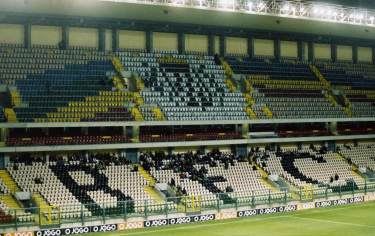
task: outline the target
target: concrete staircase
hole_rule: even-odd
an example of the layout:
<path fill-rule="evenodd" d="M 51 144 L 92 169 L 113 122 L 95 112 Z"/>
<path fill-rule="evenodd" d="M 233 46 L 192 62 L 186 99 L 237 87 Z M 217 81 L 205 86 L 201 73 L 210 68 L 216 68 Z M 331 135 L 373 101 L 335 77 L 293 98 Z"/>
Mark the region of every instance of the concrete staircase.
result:
<path fill-rule="evenodd" d="M 15 111 L 11 108 L 5 108 L 4 111 L 6 117 L 8 122 L 12 123 L 16 123 L 17 121 L 17 117 Z"/>
<path fill-rule="evenodd" d="M 12 194 L 21 190 L 19 188 L 17 185 L 14 181 L 7 170 L 0 170 L 0 178 L 5 185 Z"/>
<path fill-rule="evenodd" d="M 16 200 L 10 195 L 0 195 L 0 201 L 2 201 L 8 208 L 13 209 L 20 209 L 22 208 Z"/>
<path fill-rule="evenodd" d="M 148 184 L 144 189 L 156 202 L 160 204 L 165 202 L 163 197 L 160 194 L 154 187 L 157 181 L 145 170 L 144 170 L 142 166 L 139 165 L 138 167 L 138 171 L 141 176 L 145 179 L 147 180 Z"/>

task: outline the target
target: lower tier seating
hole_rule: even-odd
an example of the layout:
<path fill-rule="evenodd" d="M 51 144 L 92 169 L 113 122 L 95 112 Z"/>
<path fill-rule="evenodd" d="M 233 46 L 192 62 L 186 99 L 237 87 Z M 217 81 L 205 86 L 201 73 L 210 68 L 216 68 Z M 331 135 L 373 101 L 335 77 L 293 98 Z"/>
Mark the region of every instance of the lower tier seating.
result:
<path fill-rule="evenodd" d="M 81 218 L 81 207 L 85 217 L 97 216 L 103 214 L 104 209 L 108 215 L 121 215 L 125 211 L 130 214 L 133 213 L 143 213 L 145 209 L 145 204 L 146 200 L 150 210 L 160 211 L 164 211 L 165 203 L 163 202 L 156 206 L 154 198 L 146 191 L 145 187 L 150 185 L 140 172 L 124 158 L 118 156 L 118 154 L 99 154 L 86 156 L 78 154 L 73 155 L 55 156 L 50 156 L 48 161 L 43 161 L 38 157 L 26 157 L 12 158 L 17 160 L 11 164 L 6 168 L 19 186 L 21 190 L 33 193 L 39 193 L 46 201 L 48 205 L 60 207 L 61 215 L 61 219 Z M 171 209 L 175 208 L 175 203 L 168 203 L 167 206 Z"/>
<path fill-rule="evenodd" d="M 363 187 L 364 181 L 362 178 L 352 172 L 351 167 L 347 162 L 336 153 L 326 151 L 325 147 L 319 150 L 307 147 L 300 150 L 295 149 L 293 150 L 272 152 L 260 154 L 257 162 L 270 174 L 278 175 L 294 185 L 301 188 L 311 185 L 319 193 L 319 188 L 328 186 L 331 190 L 329 191 L 335 191 L 336 187 L 342 186 L 344 190 L 346 186 L 351 187 L 353 185 Z"/>
<path fill-rule="evenodd" d="M 228 153 L 222 153 L 218 151 L 214 151 L 206 154 L 194 153 L 187 153 L 167 155 L 163 153 L 146 153 L 141 155 L 142 165 L 146 170 L 150 170 L 151 175 L 159 182 L 168 184 L 173 188 L 177 188 L 177 196 L 181 190 L 180 194 L 190 196 L 200 196 L 205 205 L 215 205 L 217 200 L 227 204 L 232 202 L 236 199 L 243 201 L 249 201 L 249 198 L 243 200 L 241 197 L 255 196 L 259 199 L 267 198 L 269 193 L 273 192 L 262 180 L 260 172 L 253 166 L 247 162 L 245 158 Z M 282 197 L 282 194 L 274 197 Z"/>
<path fill-rule="evenodd" d="M 338 146 L 339 152 L 341 154 L 351 163 L 352 163 L 361 168 L 369 169 L 371 171 L 375 172 L 375 144 L 373 143 L 362 143 L 364 144 L 352 145 L 342 145 Z"/>
<path fill-rule="evenodd" d="M 4 202 L 0 201 L 0 224 L 4 224 L 11 223 L 15 220 L 14 219 L 10 214 L 8 214 L 9 209 L 7 205 Z"/>

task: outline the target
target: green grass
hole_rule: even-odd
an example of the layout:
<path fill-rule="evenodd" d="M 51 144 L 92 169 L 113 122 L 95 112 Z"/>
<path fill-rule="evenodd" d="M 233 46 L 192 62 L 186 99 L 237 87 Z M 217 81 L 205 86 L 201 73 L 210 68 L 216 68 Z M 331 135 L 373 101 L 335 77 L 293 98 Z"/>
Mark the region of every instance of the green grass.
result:
<path fill-rule="evenodd" d="M 336 235 L 341 236 L 375 236 L 375 202 L 371 203 L 367 203 L 355 205 L 308 210 L 284 214 L 266 215 L 232 220 L 216 221 L 208 223 L 203 223 L 175 226 L 169 226 L 137 230 L 123 231 L 112 233 L 104 233 L 92 234 L 89 236 L 100 236 L 104 235 L 115 236 L 137 235 L 144 236 L 193 236 L 197 235 L 202 236 L 280 236 L 284 235 L 313 236 L 332 236 Z"/>

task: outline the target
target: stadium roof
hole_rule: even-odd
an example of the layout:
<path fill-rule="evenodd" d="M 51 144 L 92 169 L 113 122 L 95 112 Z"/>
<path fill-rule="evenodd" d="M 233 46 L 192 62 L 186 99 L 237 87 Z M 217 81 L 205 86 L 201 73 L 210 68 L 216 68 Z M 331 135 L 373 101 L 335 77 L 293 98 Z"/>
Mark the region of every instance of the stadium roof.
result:
<path fill-rule="evenodd" d="M 50 15 L 82 17 L 98 17 L 102 18 L 135 21 L 150 22 L 154 23 L 159 22 L 165 25 L 172 24 L 199 25 L 224 27 L 238 29 L 249 29 L 282 32 L 304 33 L 318 35 L 365 39 L 373 40 L 375 36 L 375 11 L 356 8 L 345 7 L 338 5 L 326 5 L 313 1 L 249 0 L 26 0 L 2 0 L 0 4 L 0 22 L 5 21 L 9 13 L 17 13 L 22 16 L 26 13 L 34 15 Z M 206 4 L 206 7 L 200 7 L 195 4 Z M 251 10 L 244 10 L 243 6 L 249 8 L 251 4 Z M 303 3 L 303 11 L 300 10 Z"/>

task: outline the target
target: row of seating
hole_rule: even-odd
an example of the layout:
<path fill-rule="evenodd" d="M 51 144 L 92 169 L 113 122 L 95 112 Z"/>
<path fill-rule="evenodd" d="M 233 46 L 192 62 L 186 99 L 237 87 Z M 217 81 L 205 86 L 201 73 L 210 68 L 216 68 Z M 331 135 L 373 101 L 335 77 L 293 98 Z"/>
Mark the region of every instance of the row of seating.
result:
<path fill-rule="evenodd" d="M 339 151 L 340 153 L 352 163 L 356 165 L 357 167 L 362 168 L 370 170 L 370 171 L 375 172 L 375 158 L 374 160 L 375 152 L 375 144 L 373 143 L 361 143 L 363 144 L 353 145 L 355 144 L 338 145 Z"/>
<path fill-rule="evenodd" d="M 4 111 L 4 109 L 1 105 L 0 108 L 0 122 L 6 122 L 6 117 Z"/>
<path fill-rule="evenodd" d="M 368 64 L 335 63 L 318 63 L 317 65 L 325 78 L 333 85 L 335 89 L 342 91 L 350 103 L 350 108 L 354 117 L 375 117 L 375 110 L 374 106 L 375 102 L 375 66 Z"/>
<path fill-rule="evenodd" d="M 53 137 L 55 136 L 33 137 L 28 137 L 8 138 L 6 142 L 6 146 L 31 146 L 54 145 L 72 145 L 95 144 L 105 144 L 126 143 L 130 141 L 126 136 L 114 135 L 112 136 L 73 136 L 63 137 L 59 136 Z"/>
<path fill-rule="evenodd" d="M 227 120 L 239 120 L 248 119 L 245 109 L 245 100 L 241 94 L 237 92 L 231 93 L 224 82 L 225 78 L 223 69 L 220 65 L 216 65 L 213 57 L 201 55 L 186 55 L 155 53 L 140 53 L 120 52 L 116 54 L 121 60 L 126 70 L 137 72 L 144 81 L 145 87 L 141 94 L 146 104 L 154 104 L 161 108 L 167 119 L 172 121 L 185 120 L 216 120 L 220 119 Z"/>
<path fill-rule="evenodd" d="M 282 177 L 297 187 L 304 188 L 309 185 L 312 186 L 311 190 L 318 194 L 324 193 L 328 187 L 330 192 L 335 191 L 338 186 L 344 188 L 353 186 L 364 188 L 364 180 L 352 171 L 350 165 L 336 153 L 327 151 L 324 149 L 317 150 L 316 147 L 312 148 L 308 147 L 304 147 L 300 149 L 295 148 L 284 151 L 280 150 L 276 152 L 262 153 L 257 161 L 269 174 L 281 176 Z"/>

